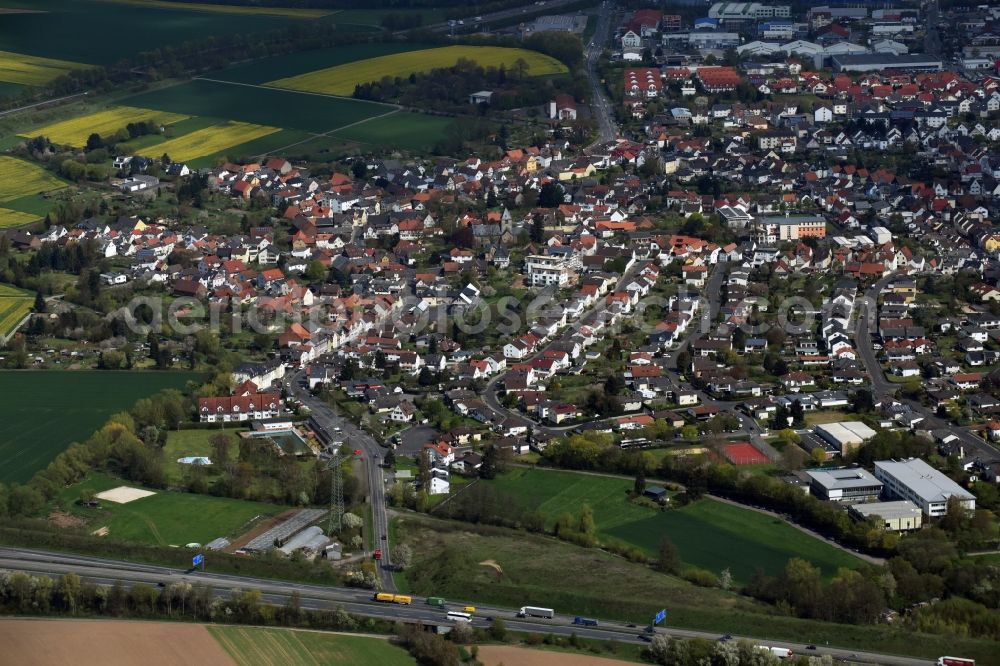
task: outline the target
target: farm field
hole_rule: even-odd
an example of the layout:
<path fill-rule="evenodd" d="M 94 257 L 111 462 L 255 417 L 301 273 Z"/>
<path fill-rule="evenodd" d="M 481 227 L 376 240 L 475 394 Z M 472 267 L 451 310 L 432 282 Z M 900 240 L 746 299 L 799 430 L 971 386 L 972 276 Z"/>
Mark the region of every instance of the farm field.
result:
<path fill-rule="evenodd" d="M 536 508 L 545 513 L 550 524 L 567 511 L 574 516 L 585 501 L 593 509 L 599 539 L 633 544 L 655 557 L 661 539 L 665 534 L 674 542 L 684 563 L 706 569 L 716 574 L 728 567 L 735 579 L 742 582 L 748 581 L 758 567 L 773 575 L 779 572 L 791 557 L 803 557 L 819 567 L 829 577 L 840 567 L 856 567 L 862 562 L 852 556 L 804 533 L 776 518 L 709 499 L 704 499 L 682 508 L 659 511 L 629 502 L 627 496 L 632 487 L 630 480 L 537 469 L 514 469 L 494 481 L 498 488 L 513 497 L 521 498 L 526 508 Z"/>
<path fill-rule="evenodd" d="M 112 539 L 159 545 L 180 546 L 190 543 L 204 544 L 218 537 L 234 537 L 244 533 L 256 519 L 273 515 L 287 508 L 277 505 L 196 494 L 158 490 L 152 495 L 123 504 L 101 500 L 99 509 L 81 507 L 74 504 L 83 491 L 100 492 L 121 486 L 140 487 L 136 484 L 107 475 L 94 473 L 83 481 L 61 490 L 59 497 L 70 514 L 85 519 L 89 530 L 107 529 L 106 536 Z"/>
<path fill-rule="evenodd" d="M 323 68 L 331 67 L 377 57 L 427 48 L 427 45 L 417 43 L 389 42 L 379 42 L 339 46 L 273 56 L 247 64 L 238 65 L 206 74 L 206 78 L 242 83 L 261 84 L 278 78 L 289 77 Z M 354 11 L 348 10 L 340 15 Z"/>
<path fill-rule="evenodd" d="M 961 654 L 986 659 L 995 653 L 995 642 L 924 634 L 885 626 L 854 626 L 800 619 L 776 613 L 773 608 L 731 592 L 699 587 L 598 550 L 583 548 L 554 539 L 501 528 L 485 528 L 419 516 L 393 521 L 401 537 L 414 548 L 413 565 L 402 574 L 409 593 L 442 596 L 451 602 L 476 601 L 515 608 L 529 603 L 553 608 L 557 613 L 578 614 L 645 624 L 657 610 L 667 607 L 667 626 L 820 644 L 825 641 L 834 646 L 935 658 L 943 654 Z"/>
<path fill-rule="evenodd" d="M 104 0 L 102 1 L 139 7 L 158 8 L 162 9 L 196 11 L 213 13 L 264 16 L 275 16 L 302 19 L 315 19 L 330 15 L 337 12 L 331 10 L 257 6 L 241 6 L 218 4 L 183 2 L 178 2 L 167 0 Z"/>
<path fill-rule="evenodd" d="M 392 111 L 394 107 L 388 105 L 268 88 L 201 79 L 196 79 L 179 85 L 144 93 L 129 98 L 125 101 L 136 106 L 192 116 L 207 116 L 254 124 L 322 133 Z"/>
<path fill-rule="evenodd" d="M 365 121 L 344 130 L 334 132 L 331 136 L 349 141 L 364 144 L 368 147 L 378 147 L 382 146 L 414 151 L 429 151 L 443 136 L 453 121 L 449 118 L 409 112 L 399 112 Z"/>
<path fill-rule="evenodd" d="M 4 7 L 41 10 L 37 13 L 20 13 L 3 15 L 4 29 L 0 33 L 0 50 L 89 64 L 107 65 L 135 55 L 192 39 L 233 34 L 252 35 L 298 24 L 305 20 L 333 21 L 331 16 L 304 19 L 293 16 L 262 13 L 224 13 L 203 11 L 197 8 L 186 8 L 179 3 L 157 4 L 107 2 L 100 0 L 5 0 Z"/>
<path fill-rule="evenodd" d="M 0 229 L 14 227 L 24 225 L 38 220 L 40 216 L 22 212 L 6 208 L 0 208 Z M 0 324 L 0 333 L 2 333 L 3 326 Z"/>
<path fill-rule="evenodd" d="M 186 115 L 130 106 L 118 106 L 113 108 L 44 126 L 25 133 L 27 137 L 46 136 L 54 143 L 81 147 L 85 145 L 89 136 L 94 132 L 102 136 L 110 136 L 123 129 L 130 123 L 154 121 L 164 125 L 174 124 L 187 119 Z"/>
<path fill-rule="evenodd" d="M 9 334 L 13 329 L 32 309 L 35 296 L 30 292 L 0 283 L 0 339 Z M 3 219 L 0 215 L 0 228 L 3 228 Z"/>
<path fill-rule="evenodd" d="M 249 142 L 280 131 L 280 128 L 239 122 L 224 122 L 168 140 L 157 146 L 157 152 L 168 154 L 175 161 L 186 161 L 220 152 L 237 145 Z"/>
<path fill-rule="evenodd" d="M 568 71 L 566 66 L 552 57 L 536 52 L 522 49 L 486 46 L 467 46 L 463 45 L 426 49 L 399 54 L 387 55 L 319 70 L 296 76 L 271 81 L 267 84 L 273 87 L 346 96 L 352 95 L 356 85 L 379 80 L 385 76 L 402 77 L 434 69 L 453 66 L 459 59 L 470 59 L 485 67 L 504 65 L 510 69 L 518 59 L 523 59 L 528 65 L 527 75 L 538 76 L 564 73 Z"/>
<path fill-rule="evenodd" d="M 0 51 L 0 82 L 31 86 L 44 84 L 74 69 L 79 69 L 86 66 L 78 63 L 32 56 L 4 51 Z"/>
<path fill-rule="evenodd" d="M 139 399 L 166 388 L 183 388 L 188 381 L 201 379 L 199 374 L 186 372 L 90 371 L 48 371 L 0 371 L 0 393 L 5 399 L 4 417 L 0 421 L 0 482 L 25 482 L 74 441 L 83 441 L 101 426 L 111 414 L 132 406 Z"/>
<path fill-rule="evenodd" d="M 146 666 L 184 666 L 188 664 L 212 664 L 216 666 L 233 666 L 234 662 L 205 626 L 175 622 L 168 623 L 104 620 L 61 620 L 36 618 L 38 619 L 0 619 L 0 642 L 4 647 L 4 662 L 26 665 L 53 664 L 73 664 L 77 666 L 109 666 L 140 663 Z"/>
<path fill-rule="evenodd" d="M 212 626 L 207 629 L 238 666 L 275 666 L 337 664 L 377 664 L 381 666 L 412 666 L 416 662 L 406 651 L 381 638 L 283 629 L 257 628 L 230 626 Z"/>
<path fill-rule="evenodd" d="M 9 202 L 22 197 L 62 188 L 66 186 L 65 182 L 50 174 L 41 167 L 29 162 L 9 156 L 0 156 L 0 204 Z"/>

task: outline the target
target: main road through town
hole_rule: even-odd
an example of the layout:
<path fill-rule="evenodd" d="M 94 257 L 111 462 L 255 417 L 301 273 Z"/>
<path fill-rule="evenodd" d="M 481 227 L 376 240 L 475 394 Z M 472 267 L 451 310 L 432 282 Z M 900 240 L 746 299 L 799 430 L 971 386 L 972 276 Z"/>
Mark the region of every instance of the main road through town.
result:
<path fill-rule="evenodd" d="M 107 586 L 119 581 L 128 588 L 135 584 L 166 585 L 177 583 L 201 584 L 211 587 L 216 598 L 228 598 L 234 591 L 259 590 L 264 604 L 285 605 L 293 593 L 298 593 L 301 608 L 317 610 L 343 609 L 353 614 L 391 620 L 432 624 L 450 624 L 445 615 L 446 610 L 472 605 L 477 608 L 473 626 L 488 627 L 493 618 L 502 617 L 511 631 L 575 635 L 586 638 L 638 643 L 650 638 L 643 628 L 647 618 L 635 618 L 639 626 L 601 620 L 597 627 L 573 625 L 572 609 L 563 609 L 550 620 L 534 618 L 517 618 L 513 609 L 490 606 L 471 599 L 449 601 L 445 609 L 428 606 L 424 597 L 412 596 L 412 605 L 381 604 L 373 601 L 372 592 L 367 590 L 288 582 L 216 573 L 211 572 L 211 555 L 207 562 L 208 571 L 193 571 L 62 553 L 0 546 L 0 569 L 25 572 L 35 575 L 57 576 L 73 572 L 88 582 Z M 822 645 L 806 652 L 803 644 L 750 637 L 734 636 L 770 646 L 786 647 L 798 654 L 825 655 L 848 662 L 884 664 L 888 666 L 928 666 L 932 661 L 909 657 L 863 652 Z M 717 639 L 719 634 L 661 626 L 656 629 L 656 633 L 683 638 Z M 545 605 L 545 599 L 525 599 L 526 604 Z"/>

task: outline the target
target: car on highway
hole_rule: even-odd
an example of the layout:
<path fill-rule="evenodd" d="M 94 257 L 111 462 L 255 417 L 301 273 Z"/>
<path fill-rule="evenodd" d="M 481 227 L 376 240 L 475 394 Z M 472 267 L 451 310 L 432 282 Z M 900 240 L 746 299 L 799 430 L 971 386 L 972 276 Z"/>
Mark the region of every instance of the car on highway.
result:
<path fill-rule="evenodd" d="M 721 636 L 716 640 L 723 642 L 729 641 L 733 639 L 733 636 L 730 634 L 726 634 Z"/>
<path fill-rule="evenodd" d="M 817 650 L 817 646 L 813 644 L 810 644 L 805 647 L 806 650 Z"/>

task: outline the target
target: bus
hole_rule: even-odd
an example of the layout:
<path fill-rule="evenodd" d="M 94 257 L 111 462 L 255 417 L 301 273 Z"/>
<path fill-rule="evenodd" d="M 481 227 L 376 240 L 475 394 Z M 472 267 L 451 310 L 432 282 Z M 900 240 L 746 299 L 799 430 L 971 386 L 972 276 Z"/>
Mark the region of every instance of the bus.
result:
<path fill-rule="evenodd" d="M 472 618 L 471 614 L 465 612 L 455 611 L 448 611 L 447 616 L 448 619 L 458 622 L 471 622 Z"/>
<path fill-rule="evenodd" d="M 516 616 L 522 618 L 529 617 L 536 617 L 550 619 L 554 618 L 554 609 L 526 606 L 525 607 L 521 607 Z"/>
<path fill-rule="evenodd" d="M 376 593 L 373 599 L 378 602 L 402 604 L 403 605 L 408 605 L 412 603 L 412 598 L 407 595 L 401 595 L 389 593 Z"/>

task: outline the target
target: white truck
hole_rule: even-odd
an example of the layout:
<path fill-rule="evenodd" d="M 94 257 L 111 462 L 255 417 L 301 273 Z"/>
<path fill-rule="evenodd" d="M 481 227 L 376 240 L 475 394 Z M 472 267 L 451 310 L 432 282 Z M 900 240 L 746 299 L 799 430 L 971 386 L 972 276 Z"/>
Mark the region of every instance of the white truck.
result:
<path fill-rule="evenodd" d="M 520 618 L 530 617 L 534 617 L 550 619 L 554 618 L 554 609 L 528 606 L 525 606 L 520 608 L 516 616 Z"/>
<path fill-rule="evenodd" d="M 758 644 L 757 649 L 769 652 L 780 659 L 785 659 L 792 658 L 793 654 L 792 650 L 788 648 L 759 645 Z"/>

